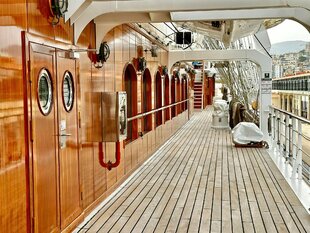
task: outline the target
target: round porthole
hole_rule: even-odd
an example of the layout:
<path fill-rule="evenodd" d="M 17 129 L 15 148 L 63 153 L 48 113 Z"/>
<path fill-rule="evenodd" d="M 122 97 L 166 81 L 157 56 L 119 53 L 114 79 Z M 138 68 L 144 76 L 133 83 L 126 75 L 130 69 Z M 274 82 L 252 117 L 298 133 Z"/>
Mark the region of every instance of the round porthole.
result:
<path fill-rule="evenodd" d="M 53 93 L 52 86 L 52 81 L 49 73 L 46 69 L 42 69 L 40 72 L 38 80 L 38 101 L 40 109 L 43 115 L 48 115 L 51 110 L 52 106 Z"/>
<path fill-rule="evenodd" d="M 74 101 L 74 85 L 72 76 L 70 72 L 66 71 L 64 75 L 62 88 L 63 90 L 63 101 L 64 107 L 66 111 L 70 111 L 72 109 Z"/>

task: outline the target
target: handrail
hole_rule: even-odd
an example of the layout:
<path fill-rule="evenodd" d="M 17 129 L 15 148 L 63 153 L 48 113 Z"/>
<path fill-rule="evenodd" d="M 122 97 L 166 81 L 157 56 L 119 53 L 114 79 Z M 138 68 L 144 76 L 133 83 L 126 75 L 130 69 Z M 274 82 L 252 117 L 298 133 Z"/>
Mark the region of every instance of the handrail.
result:
<path fill-rule="evenodd" d="M 269 106 L 271 110 L 269 114 L 269 123 L 271 140 L 273 141 L 272 148 L 276 149 L 277 155 L 285 157 L 285 164 L 292 164 L 292 173 L 291 178 L 295 178 L 297 173 L 299 179 L 304 178 L 307 183 L 310 184 L 310 174 L 309 170 L 304 168 L 307 163 L 302 159 L 303 155 L 310 156 L 303 148 L 303 142 L 302 138 L 306 138 L 302 131 L 303 124 L 310 124 L 309 120 L 304 118 L 282 109 L 278 108 L 274 106 Z"/>
<path fill-rule="evenodd" d="M 161 110 L 165 110 L 164 109 L 172 107 L 179 104 L 183 103 L 187 101 L 189 101 L 189 99 L 185 99 L 187 100 L 180 101 L 176 103 L 171 104 L 166 106 L 155 109 L 152 110 L 147 112 L 138 114 L 135 116 L 128 118 L 127 117 L 127 122 L 129 122 L 133 120 L 141 118 L 150 114 L 155 113 Z"/>
<path fill-rule="evenodd" d="M 292 113 L 276 107 L 275 106 L 271 106 L 271 104 L 269 107 L 274 109 L 285 114 L 289 115 L 289 116 L 297 119 L 305 123 L 310 124 L 310 120 L 307 119 L 299 116 Z"/>

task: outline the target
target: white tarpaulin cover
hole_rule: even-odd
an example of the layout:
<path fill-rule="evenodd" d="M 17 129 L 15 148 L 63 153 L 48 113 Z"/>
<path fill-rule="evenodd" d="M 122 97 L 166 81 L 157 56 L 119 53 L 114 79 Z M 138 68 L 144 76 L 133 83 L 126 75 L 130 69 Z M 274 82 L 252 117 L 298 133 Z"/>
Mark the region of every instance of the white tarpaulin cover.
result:
<path fill-rule="evenodd" d="M 235 143 L 242 144 L 247 144 L 251 142 L 261 142 L 263 139 L 263 134 L 261 130 L 253 123 L 249 122 L 241 122 L 235 126 L 232 131 L 233 138 L 233 142 Z"/>
<path fill-rule="evenodd" d="M 228 115 L 229 105 L 228 107 L 227 101 L 223 100 L 215 100 L 213 104 L 214 110 L 213 114 L 214 116 L 223 117 L 224 115 Z"/>

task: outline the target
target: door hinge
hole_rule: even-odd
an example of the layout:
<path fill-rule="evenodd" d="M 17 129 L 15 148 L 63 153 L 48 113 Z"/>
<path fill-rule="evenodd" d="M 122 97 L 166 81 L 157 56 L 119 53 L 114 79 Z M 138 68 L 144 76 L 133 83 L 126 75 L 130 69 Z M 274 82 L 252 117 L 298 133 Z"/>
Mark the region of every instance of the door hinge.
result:
<path fill-rule="evenodd" d="M 82 202 L 83 198 L 83 192 L 80 192 L 80 199 Z"/>

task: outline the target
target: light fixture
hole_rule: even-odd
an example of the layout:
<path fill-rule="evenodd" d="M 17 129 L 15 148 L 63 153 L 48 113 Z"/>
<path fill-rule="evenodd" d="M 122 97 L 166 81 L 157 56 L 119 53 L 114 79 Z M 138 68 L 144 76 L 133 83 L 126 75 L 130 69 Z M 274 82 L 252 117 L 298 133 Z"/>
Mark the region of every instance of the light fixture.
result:
<path fill-rule="evenodd" d="M 108 42 L 104 42 L 100 44 L 99 53 L 93 53 L 91 56 L 91 61 L 93 62 L 94 66 L 94 67 L 98 69 L 103 67 L 104 62 L 106 62 L 109 57 L 110 53 L 110 49 L 107 43 Z"/>
<path fill-rule="evenodd" d="M 68 0 L 49 0 L 49 3 L 51 11 L 53 18 L 51 21 L 51 24 L 55 25 L 59 23 L 59 18 L 64 16 L 65 12 L 67 12 L 68 8 Z"/>
<path fill-rule="evenodd" d="M 145 49 L 143 50 L 146 54 L 148 51 L 151 52 L 151 56 L 154 57 L 158 57 L 158 53 L 157 52 L 158 48 L 159 47 L 153 44 L 150 49 Z"/>
<path fill-rule="evenodd" d="M 138 71 L 139 71 L 143 72 L 145 69 L 147 64 L 146 63 L 146 59 L 143 57 L 139 57 L 138 60 Z"/>

